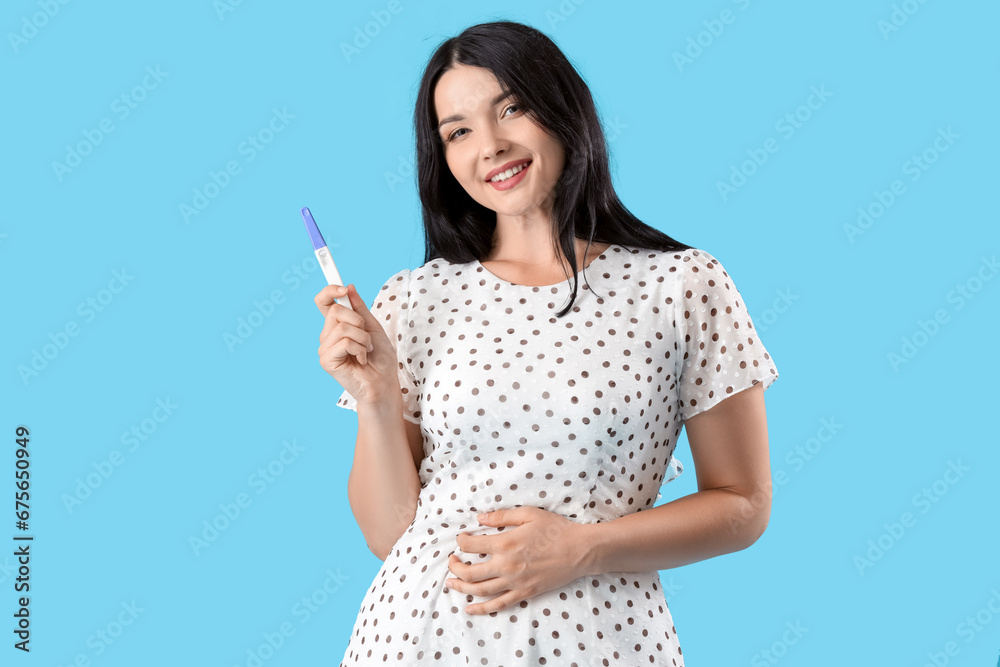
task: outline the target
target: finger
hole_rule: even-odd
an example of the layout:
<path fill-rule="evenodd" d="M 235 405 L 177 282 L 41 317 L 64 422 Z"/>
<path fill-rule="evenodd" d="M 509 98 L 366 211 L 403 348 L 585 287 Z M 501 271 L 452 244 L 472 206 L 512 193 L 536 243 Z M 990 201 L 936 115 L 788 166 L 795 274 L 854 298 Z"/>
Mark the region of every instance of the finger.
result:
<path fill-rule="evenodd" d="M 473 564 L 466 563 L 460 559 L 457 555 L 453 554 L 449 560 L 449 570 L 464 582 L 473 583 L 494 579 L 501 575 L 496 562 L 493 557 L 485 561 Z"/>
<path fill-rule="evenodd" d="M 344 306 L 338 304 L 330 307 L 326 316 L 323 328 L 320 333 L 320 340 L 323 341 L 328 339 L 340 324 L 344 324 L 341 337 L 349 337 L 369 348 L 370 336 L 365 330 L 363 317 Z"/>
<path fill-rule="evenodd" d="M 532 519 L 531 512 L 536 509 L 542 509 L 530 506 L 521 506 L 523 507 L 495 510 L 486 514 L 481 523 L 493 526 L 506 525 L 522 525 Z"/>
<path fill-rule="evenodd" d="M 355 356 L 360 364 L 364 365 L 367 364 L 367 350 L 361 345 L 349 339 L 344 338 L 332 344 L 322 344 L 318 349 L 321 365 L 325 367 L 332 367 L 334 361 L 343 360 L 346 356 L 351 355 Z"/>
<path fill-rule="evenodd" d="M 367 334 L 357 332 L 353 327 L 349 332 L 342 336 L 338 336 L 336 330 L 330 333 L 326 338 L 322 339 L 319 349 L 320 360 L 342 360 L 348 355 L 353 355 L 362 364 L 367 364 L 367 356 L 371 352 Z M 359 337 L 366 342 L 357 342 Z"/>
<path fill-rule="evenodd" d="M 472 583 L 460 578 L 448 578 L 445 583 L 452 589 L 473 596 L 482 597 L 486 597 L 499 594 L 505 592 L 510 588 L 510 584 L 509 580 L 502 578 L 492 578 L 485 581 Z"/>
<path fill-rule="evenodd" d="M 364 325 L 356 321 L 357 313 L 347 315 L 352 311 L 342 306 L 334 306 L 330 309 L 319 335 L 320 341 L 326 341 L 332 338 L 336 340 L 347 336 L 368 348 L 372 338 L 365 330 Z"/>
<path fill-rule="evenodd" d="M 333 303 L 334 298 L 346 293 L 344 287 L 340 285 L 328 285 L 315 294 L 313 299 L 323 316 Z"/>
<path fill-rule="evenodd" d="M 465 533 L 460 533 L 456 539 L 456 543 L 461 551 L 471 554 L 478 554 L 483 556 L 497 552 L 502 550 L 507 538 L 505 535 L 498 534 L 488 535 L 473 535 Z"/>
<path fill-rule="evenodd" d="M 348 291 L 346 287 L 338 285 L 328 285 L 321 290 L 313 299 L 322 315 L 326 316 L 330 306 L 334 304 L 334 298 L 346 298 Z"/>
<path fill-rule="evenodd" d="M 486 602 L 468 605 L 464 610 L 471 615 L 487 615 L 492 613 L 501 611 L 519 602 L 525 598 L 515 591 L 508 591 Z"/>
<path fill-rule="evenodd" d="M 377 321 L 370 311 L 367 305 L 357 292 L 356 288 L 352 283 L 347 286 L 349 290 L 348 296 L 351 309 L 360 314 L 365 321 L 369 321 L 375 323 Z"/>
<path fill-rule="evenodd" d="M 367 354 L 372 352 L 371 344 L 360 343 L 347 336 L 339 337 L 332 335 L 321 341 L 318 351 L 321 357 L 324 357 L 333 351 L 338 351 L 342 354 L 334 356 L 343 356 L 347 354 L 357 356 L 363 353 Z"/>

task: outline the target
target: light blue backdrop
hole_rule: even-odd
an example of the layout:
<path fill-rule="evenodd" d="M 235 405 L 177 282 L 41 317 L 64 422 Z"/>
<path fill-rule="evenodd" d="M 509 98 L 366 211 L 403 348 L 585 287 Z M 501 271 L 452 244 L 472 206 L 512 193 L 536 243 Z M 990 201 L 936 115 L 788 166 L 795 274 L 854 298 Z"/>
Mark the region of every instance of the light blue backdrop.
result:
<path fill-rule="evenodd" d="M 320 317 L 312 298 L 324 286 L 297 211 L 311 206 L 344 275 L 369 303 L 388 275 L 423 263 L 423 239 L 413 175 L 413 104 L 422 69 L 437 44 L 476 22 L 511 18 L 550 34 L 590 84 L 609 136 L 615 185 L 627 206 L 644 221 L 719 258 L 737 282 L 782 377 L 766 395 L 775 490 L 770 528 L 751 549 L 661 574 L 688 665 L 994 665 L 1000 650 L 996 404 L 998 75 L 997 2 L 852 0 L 836 3 L 742 0 L 705 3 L 505 2 L 486 12 L 458 2 L 76 2 L 12 0 L 2 10 L 3 160 L 0 242 L 4 351 L 0 585 L 4 665 L 254 665 L 333 665 L 341 659 L 363 595 L 379 566 L 354 521 L 345 495 L 357 417 L 333 405 L 341 389 L 317 364 Z M 14 650 L 15 534 L 31 534 L 31 654 Z M 15 427 L 31 429 L 30 530 L 14 528 Z M 666 489 L 661 503 L 697 491 L 685 440 L 677 454 L 690 468 Z M 196 549 L 207 521 L 225 528 Z M 283 628 L 294 631 L 270 652 L 265 643 Z"/>

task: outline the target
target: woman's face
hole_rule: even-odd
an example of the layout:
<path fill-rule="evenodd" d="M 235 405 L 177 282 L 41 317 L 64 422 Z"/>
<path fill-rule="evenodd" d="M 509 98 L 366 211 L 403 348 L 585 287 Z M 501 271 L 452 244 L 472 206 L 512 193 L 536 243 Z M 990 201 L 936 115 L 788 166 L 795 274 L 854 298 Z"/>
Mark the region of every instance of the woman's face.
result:
<path fill-rule="evenodd" d="M 458 64 L 440 77 L 434 93 L 435 110 L 440 123 L 438 132 L 443 142 L 446 161 L 453 176 L 474 200 L 500 215 L 514 216 L 535 215 L 540 211 L 546 216 L 550 214 L 554 188 L 564 166 L 564 149 L 558 140 L 533 122 L 512 96 L 500 100 L 502 90 L 495 76 L 488 69 Z M 490 183 L 487 178 L 498 169 L 511 163 L 522 165 L 527 162 L 528 168 L 501 183 Z"/>

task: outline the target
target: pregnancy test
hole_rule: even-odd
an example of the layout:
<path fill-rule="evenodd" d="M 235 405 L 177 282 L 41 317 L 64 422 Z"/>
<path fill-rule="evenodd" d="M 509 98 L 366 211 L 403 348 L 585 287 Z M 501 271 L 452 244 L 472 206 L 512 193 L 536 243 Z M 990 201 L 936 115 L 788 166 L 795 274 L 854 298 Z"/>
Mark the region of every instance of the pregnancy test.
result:
<path fill-rule="evenodd" d="M 317 260 L 329 285 L 344 285 L 324 239 L 307 207 L 302 207 L 301 213 L 312 243 Z M 348 297 L 342 297 L 343 303 L 335 298 L 335 302 L 353 310 Z"/>

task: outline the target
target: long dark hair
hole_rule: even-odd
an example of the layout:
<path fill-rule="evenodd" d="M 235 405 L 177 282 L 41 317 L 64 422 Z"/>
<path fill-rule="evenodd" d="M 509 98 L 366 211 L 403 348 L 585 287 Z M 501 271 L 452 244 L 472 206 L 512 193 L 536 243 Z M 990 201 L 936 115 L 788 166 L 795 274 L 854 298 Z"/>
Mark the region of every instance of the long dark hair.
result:
<path fill-rule="evenodd" d="M 475 25 L 442 43 L 430 58 L 420 83 L 414 118 L 417 147 L 417 176 L 425 233 L 425 263 L 439 257 L 456 264 L 485 259 L 491 251 L 497 214 L 472 199 L 453 176 L 445 160 L 443 142 L 437 130 L 438 120 L 434 105 L 434 89 L 442 74 L 458 64 L 484 68 L 492 72 L 504 90 L 509 90 L 530 119 L 558 139 L 565 150 L 565 166 L 555 186 L 553 209 L 553 240 L 557 240 L 572 268 L 577 266 L 575 238 L 587 239 L 587 253 L 592 242 L 669 251 L 691 248 L 637 219 L 620 201 L 612 185 L 606 141 L 589 88 L 559 48 L 544 33 L 518 22 L 502 21 Z M 576 300 L 578 283 L 574 270 L 571 300 L 557 317 L 567 314 Z"/>

